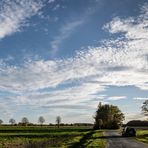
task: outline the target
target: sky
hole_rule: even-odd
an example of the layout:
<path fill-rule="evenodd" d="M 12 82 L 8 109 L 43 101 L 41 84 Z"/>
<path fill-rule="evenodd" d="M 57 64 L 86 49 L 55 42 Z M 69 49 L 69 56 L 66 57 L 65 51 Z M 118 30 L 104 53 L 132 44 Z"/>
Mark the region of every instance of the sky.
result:
<path fill-rule="evenodd" d="M 10 118 L 14 118 L 17 122 L 21 121 L 22 117 L 27 117 L 30 122 L 37 123 L 39 116 L 44 116 L 46 123 L 55 123 L 56 116 L 61 116 L 62 122 L 67 123 L 83 122 L 94 123 L 93 117 L 99 103 L 117 105 L 125 115 L 125 122 L 132 120 L 142 120 L 146 119 L 141 112 L 141 107 L 143 102 L 148 99 L 148 0 L 81 0 L 0 0 L 0 109 L 0 118 L 7 124 Z"/>

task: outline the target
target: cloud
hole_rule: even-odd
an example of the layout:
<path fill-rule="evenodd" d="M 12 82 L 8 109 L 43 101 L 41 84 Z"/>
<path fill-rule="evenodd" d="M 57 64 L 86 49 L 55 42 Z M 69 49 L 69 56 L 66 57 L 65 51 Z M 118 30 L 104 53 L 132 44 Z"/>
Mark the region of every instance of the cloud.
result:
<path fill-rule="evenodd" d="M 113 97 L 109 97 L 108 100 L 114 101 L 119 100 L 126 99 L 126 96 L 111 96 Z"/>
<path fill-rule="evenodd" d="M 54 8 L 53 7 L 53 11 L 55 11 L 59 9 L 60 8 L 60 4 L 56 4 Z"/>
<path fill-rule="evenodd" d="M 140 14 L 140 19 L 143 15 L 143 19 L 137 24 L 132 24 L 131 20 L 137 20 L 138 18 L 130 18 L 122 21 L 128 26 L 133 26 L 125 28 L 128 29 L 122 34 L 126 37 L 122 38 L 117 38 L 116 40 L 112 40 L 112 39 L 104 41 L 105 45 L 97 47 L 88 47 L 88 49 L 78 52 L 74 57 L 65 59 L 57 60 L 49 60 L 47 61 L 41 60 L 25 63 L 23 67 L 10 66 L 2 62 L 1 67 L 1 71 L 0 75 L 1 79 L 0 84 L 0 89 L 9 91 L 14 92 L 21 92 L 36 91 L 40 89 L 57 87 L 58 85 L 69 82 L 70 83 L 76 81 L 82 85 L 87 83 L 95 85 L 94 84 L 98 87 L 105 87 L 109 85 L 121 86 L 125 86 L 130 85 L 138 87 L 142 89 L 148 89 L 148 84 L 145 82 L 148 78 L 147 71 L 148 73 L 148 62 L 145 57 L 148 53 L 147 46 L 148 42 L 145 42 L 148 38 L 145 34 L 142 39 L 133 39 L 134 33 L 137 34 L 137 28 L 145 25 L 145 19 L 146 11 L 144 14 Z M 61 30 L 61 34 L 63 34 L 63 39 L 69 35 L 67 33 L 83 22 L 79 21 L 67 25 Z M 107 26 L 111 26 L 107 29 L 111 29 L 108 31 L 112 32 L 114 24 L 118 25 L 118 20 L 113 20 L 114 23 L 110 22 Z M 131 28 L 136 30 L 132 32 L 131 39 L 126 35 L 131 32 Z M 117 32 L 121 32 L 122 27 L 119 25 Z M 147 28 L 145 27 L 145 31 L 142 31 L 142 35 L 143 33 L 147 34 Z M 59 41 L 61 41 L 59 37 Z M 140 35 L 140 28 L 139 33 Z"/>
<path fill-rule="evenodd" d="M 145 97 L 141 98 L 143 97 L 137 97 L 132 99 L 137 100 L 148 100 L 148 98 L 143 98 Z"/>
<path fill-rule="evenodd" d="M 140 113 L 126 113 L 125 119 L 125 123 L 129 122 L 127 121 L 136 120 L 146 120 L 146 116 L 145 116 Z"/>
<path fill-rule="evenodd" d="M 133 40 L 139 39 L 137 40 L 143 39 L 147 39 L 148 29 L 147 31 L 148 17 L 148 5 L 146 2 L 141 8 L 141 14 L 137 17 L 130 17 L 126 19 L 122 19 L 118 17 L 116 17 L 109 23 L 104 26 L 105 29 L 109 30 L 110 33 L 117 33 L 121 32 L 124 33 L 125 37 L 128 39 L 135 39 Z"/>
<path fill-rule="evenodd" d="M 64 22 L 60 28 L 59 31 L 56 36 L 54 36 L 52 41 L 50 42 L 51 50 L 52 50 L 51 53 L 54 56 L 59 49 L 60 51 L 60 45 L 73 34 L 75 30 L 76 32 L 76 29 L 88 21 L 96 11 L 99 8 L 97 7 L 98 5 L 96 0 L 95 5 L 96 5 L 95 8 L 93 4 L 93 8 L 92 6 L 86 7 L 84 11 L 82 9 L 82 14 L 77 18 L 72 18 L 74 19 L 67 21 L 69 22 Z M 53 7 L 53 11 L 58 10 L 60 8 L 64 8 L 66 7 L 59 4 L 56 4 L 54 8 Z"/>
<path fill-rule="evenodd" d="M 16 32 L 21 31 L 22 27 L 26 25 L 27 21 L 31 16 L 36 15 L 43 6 L 43 2 L 38 0 L 34 1 L 36 0 L 15 0 L 13 1 L 8 0 L 4 1 L 1 1 L 0 3 L 1 7 L 0 12 L 0 39 L 1 39 L 12 34 Z"/>
<path fill-rule="evenodd" d="M 51 41 L 51 47 L 53 51 L 53 53 L 56 53 L 59 49 L 60 44 L 72 34 L 74 30 L 84 22 L 84 20 L 80 19 L 82 20 L 75 20 L 71 22 L 69 22 L 63 25 L 60 30 L 58 35 L 54 37 L 53 41 Z"/>
<path fill-rule="evenodd" d="M 20 105 L 28 105 L 36 107 L 56 105 L 71 105 L 71 104 L 76 105 L 84 105 L 86 109 L 88 107 L 86 100 L 90 101 L 90 100 L 98 97 L 97 94 L 97 93 L 102 91 L 104 88 L 105 87 L 101 87 L 96 84 L 92 84 L 85 83 L 78 86 L 68 88 L 61 90 L 57 90 L 48 92 L 31 92 L 27 94 L 15 95 L 14 96 L 9 98 L 15 102 L 15 104 Z M 93 104 L 92 107 L 94 108 Z M 96 101 L 97 103 L 97 100 Z"/>
<path fill-rule="evenodd" d="M 27 62 L 21 67 L 6 64 L 4 60 L 0 60 L 0 90 L 3 92 L 7 92 L 15 94 L 9 98 L 17 105 L 28 105 L 36 107 L 48 106 L 53 105 L 63 107 L 63 104 L 67 105 L 67 109 L 72 103 L 73 107 L 78 105 L 83 106 L 89 106 L 92 110 L 96 108 L 96 105 L 102 98 L 105 103 L 105 96 L 100 96 L 100 99 L 98 94 L 108 88 L 108 86 L 133 86 L 137 87 L 141 89 L 148 90 L 148 61 L 147 57 L 148 53 L 148 26 L 147 28 L 148 20 L 148 9 L 146 9 L 148 4 L 141 8 L 141 12 L 139 16 L 123 19 L 119 18 L 115 18 L 103 27 L 109 31 L 109 33 L 122 34 L 122 36 L 117 36 L 116 40 L 111 38 L 103 41 L 101 46 L 95 47 L 89 47 L 85 50 L 77 52 L 74 57 L 64 59 L 54 60 L 39 60 Z M 77 27 L 84 22 L 79 20 L 69 23 L 62 27 L 60 31 L 60 35 L 56 37 L 52 43 L 52 48 L 57 50 L 62 41 L 69 37 L 69 36 Z M 126 96 L 114 96 L 108 99 L 116 100 L 123 99 Z"/>
<path fill-rule="evenodd" d="M 48 3 L 54 3 L 56 1 L 54 0 L 48 0 Z"/>

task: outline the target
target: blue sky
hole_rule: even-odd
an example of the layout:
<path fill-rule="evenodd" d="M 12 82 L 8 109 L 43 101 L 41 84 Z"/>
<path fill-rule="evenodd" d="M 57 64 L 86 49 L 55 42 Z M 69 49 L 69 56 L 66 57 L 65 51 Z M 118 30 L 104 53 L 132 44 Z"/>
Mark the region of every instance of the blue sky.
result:
<path fill-rule="evenodd" d="M 143 101 L 148 99 L 148 8 L 148 4 L 146 0 L 125 0 L 121 1 L 117 0 L 0 0 L 0 92 L 0 117 L 6 123 L 13 117 L 18 123 L 24 116 L 28 117 L 29 121 L 36 123 L 40 115 L 44 116 L 47 123 L 54 123 L 56 116 L 60 115 L 63 122 L 73 123 L 74 122 L 93 122 L 93 115 L 95 114 L 96 108 L 99 102 L 117 105 L 125 114 L 126 122 L 133 119 L 146 119 L 141 113 L 141 106 Z"/>

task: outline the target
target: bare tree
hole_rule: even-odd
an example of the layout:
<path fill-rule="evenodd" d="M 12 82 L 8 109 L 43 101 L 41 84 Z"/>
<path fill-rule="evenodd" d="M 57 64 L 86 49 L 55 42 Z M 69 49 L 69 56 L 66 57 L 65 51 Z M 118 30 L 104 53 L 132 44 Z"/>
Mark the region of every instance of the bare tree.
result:
<path fill-rule="evenodd" d="M 61 121 L 61 117 L 59 116 L 56 117 L 56 122 L 58 126 L 58 128 L 59 128 Z"/>
<path fill-rule="evenodd" d="M 0 119 L 0 126 L 3 122 L 4 121 Z"/>
<path fill-rule="evenodd" d="M 12 126 L 13 125 L 16 123 L 15 119 L 11 118 L 9 121 L 9 124 L 10 122 Z"/>
<path fill-rule="evenodd" d="M 42 116 L 40 116 L 38 120 L 38 122 L 42 125 L 45 121 L 44 117 Z"/>
<path fill-rule="evenodd" d="M 29 121 L 27 117 L 23 117 L 22 119 L 22 123 L 26 125 L 30 122 Z"/>

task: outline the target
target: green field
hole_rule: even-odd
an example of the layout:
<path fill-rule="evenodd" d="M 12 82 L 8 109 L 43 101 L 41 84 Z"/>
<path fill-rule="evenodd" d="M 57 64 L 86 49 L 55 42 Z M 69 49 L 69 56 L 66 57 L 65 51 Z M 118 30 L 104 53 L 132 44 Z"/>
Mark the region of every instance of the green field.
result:
<path fill-rule="evenodd" d="M 148 143 L 148 130 L 137 130 L 137 135 L 136 139 L 142 142 Z"/>
<path fill-rule="evenodd" d="M 29 148 L 49 148 L 53 147 L 58 148 L 68 148 L 66 147 L 73 148 L 77 148 L 86 147 L 84 148 L 94 147 L 105 148 L 106 141 L 101 136 L 103 135 L 103 131 L 96 131 L 92 130 L 92 127 L 74 127 L 76 126 L 70 127 L 60 127 L 59 129 L 55 127 L 44 126 L 42 127 L 38 126 L 34 126 L 30 127 L 31 126 L 26 127 L 14 126 L 15 127 L 9 126 L 1 126 L 0 129 L 0 148 L 15 148 L 17 147 L 22 148 L 26 147 Z"/>

